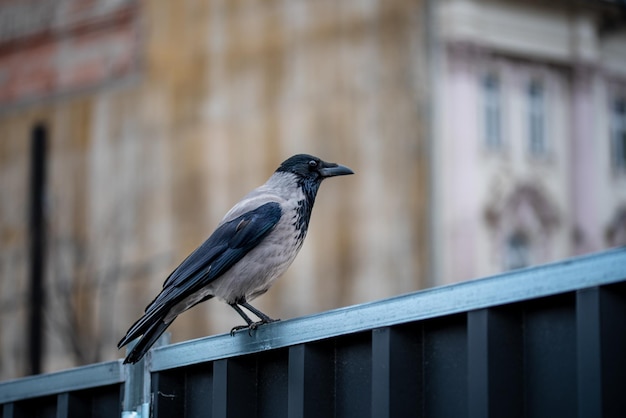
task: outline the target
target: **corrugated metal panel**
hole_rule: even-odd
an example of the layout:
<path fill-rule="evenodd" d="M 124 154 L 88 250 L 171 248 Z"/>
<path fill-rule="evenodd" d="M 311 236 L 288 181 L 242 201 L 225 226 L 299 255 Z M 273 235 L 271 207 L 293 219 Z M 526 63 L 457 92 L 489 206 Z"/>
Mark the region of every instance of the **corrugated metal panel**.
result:
<path fill-rule="evenodd" d="M 263 326 L 251 334 L 242 331 L 233 336 L 221 335 L 153 349 L 146 362 L 127 368 L 126 375 L 118 361 L 0 384 L 2 418 L 41 416 L 120 416 L 124 392 L 130 397 L 130 387 L 139 386 L 123 409 L 148 414 L 147 402 L 151 399 L 152 417 L 441 417 L 560 416 L 599 417 L 626 416 L 626 289 L 626 248 L 422 292 Z"/>

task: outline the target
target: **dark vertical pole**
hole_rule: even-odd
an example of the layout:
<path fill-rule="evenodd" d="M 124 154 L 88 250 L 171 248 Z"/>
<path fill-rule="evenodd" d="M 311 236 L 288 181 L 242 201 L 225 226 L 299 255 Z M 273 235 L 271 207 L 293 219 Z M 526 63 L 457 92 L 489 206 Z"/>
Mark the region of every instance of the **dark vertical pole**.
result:
<path fill-rule="evenodd" d="M 254 417 L 258 416 L 257 409 L 257 393 L 256 388 L 258 387 L 256 358 L 244 357 L 217 360 L 213 364 L 213 387 L 211 411 L 213 418 Z"/>
<path fill-rule="evenodd" d="M 420 417 L 423 410 L 422 399 L 422 365 L 421 328 L 412 327 L 385 327 L 372 330 L 372 382 L 371 399 L 372 417 Z"/>
<path fill-rule="evenodd" d="M 468 415 L 470 418 L 479 417 L 487 418 L 491 416 L 489 407 L 490 397 L 489 366 L 489 355 L 492 354 L 489 348 L 489 312 L 486 308 L 468 312 L 467 316 L 468 326 L 468 407 Z"/>
<path fill-rule="evenodd" d="M 577 290 L 576 297 L 576 324 L 577 350 L 578 398 L 579 416 L 583 417 L 594 416 L 604 416 L 602 409 L 602 380 L 601 371 L 602 359 L 600 291 L 598 287 Z"/>
<path fill-rule="evenodd" d="M 335 417 L 335 362 L 334 345 L 314 344 L 301 344 L 289 347 L 288 372 L 288 385 L 287 416 L 293 418 Z"/>
<path fill-rule="evenodd" d="M 31 135 L 31 161 L 30 184 L 30 265 L 29 325 L 28 350 L 31 375 L 41 373 L 41 365 L 43 346 L 43 316 L 44 294 L 45 248 L 45 232 L 44 209 L 46 170 L 47 129 L 43 124 L 38 124 L 33 129 Z"/>
<path fill-rule="evenodd" d="M 486 308 L 467 312 L 468 372 L 468 417 L 523 417 L 524 411 L 523 382 L 524 378 L 523 369 L 523 332 L 522 315 L 518 310 L 499 308 Z"/>

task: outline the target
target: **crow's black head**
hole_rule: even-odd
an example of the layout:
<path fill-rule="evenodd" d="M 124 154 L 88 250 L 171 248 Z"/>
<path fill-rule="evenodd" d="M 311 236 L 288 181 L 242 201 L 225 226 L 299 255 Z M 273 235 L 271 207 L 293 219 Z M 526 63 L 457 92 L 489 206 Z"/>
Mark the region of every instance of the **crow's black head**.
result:
<path fill-rule="evenodd" d="M 354 174 L 350 168 L 333 163 L 326 162 L 317 157 L 305 154 L 299 154 L 291 157 L 283 162 L 275 173 L 288 173 L 296 176 L 296 183 L 303 193 L 303 198 L 297 202 L 297 215 L 294 221 L 294 226 L 299 233 L 298 238 L 301 242 L 305 237 L 316 195 L 321 182 L 326 178 L 336 176 Z"/>
<path fill-rule="evenodd" d="M 320 182 L 325 178 L 335 176 L 354 174 L 350 168 L 333 163 L 326 162 L 317 157 L 305 154 L 299 154 L 291 157 L 283 162 L 276 171 L 292 173 L 304 180 Z"/>

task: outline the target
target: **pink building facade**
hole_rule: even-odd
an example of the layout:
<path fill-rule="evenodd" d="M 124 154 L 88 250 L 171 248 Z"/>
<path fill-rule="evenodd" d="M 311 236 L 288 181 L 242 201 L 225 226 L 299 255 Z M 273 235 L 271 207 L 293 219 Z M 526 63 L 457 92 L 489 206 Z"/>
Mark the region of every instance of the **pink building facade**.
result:
<path fill-rule="evenodd" d="M 550 6 L 520 1 L 449 0 L 436 3 L 433 36 L 435 47 L 433 87 L 434 112 L 432 157 L 433 243 L 435 250 L 433 269 L 437 284 L 450 283 L 626 244 L 626 31 L 623 19 L 614 6 L 598 4 L 591 7 L 583 2 L 551 2 Z"/>

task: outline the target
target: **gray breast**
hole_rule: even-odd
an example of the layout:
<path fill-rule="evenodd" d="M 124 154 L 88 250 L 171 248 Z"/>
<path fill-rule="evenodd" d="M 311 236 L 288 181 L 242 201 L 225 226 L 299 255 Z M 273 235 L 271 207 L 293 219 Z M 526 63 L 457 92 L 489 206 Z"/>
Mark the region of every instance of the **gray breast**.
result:
<path fill-rule="evenodd" d="M 294 207 L 287 207 L 275 228 L 261 243 L 242 258 L 238 263 L 208 286 L 207 291 L 217 297 L 229 303 L 233 303 L 243 298 L 250 301 L 264 293 L 270 288 L 275 279 L 284 273 L 293 261 L 302 245 L 304 237 L 294 226 L 293 218 L 296 212 Z"/>

